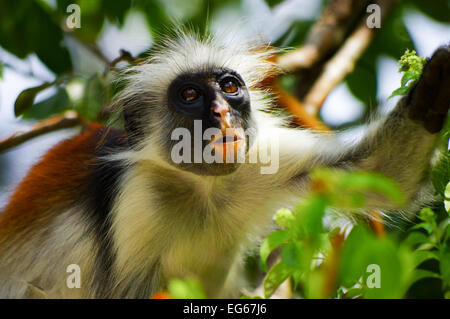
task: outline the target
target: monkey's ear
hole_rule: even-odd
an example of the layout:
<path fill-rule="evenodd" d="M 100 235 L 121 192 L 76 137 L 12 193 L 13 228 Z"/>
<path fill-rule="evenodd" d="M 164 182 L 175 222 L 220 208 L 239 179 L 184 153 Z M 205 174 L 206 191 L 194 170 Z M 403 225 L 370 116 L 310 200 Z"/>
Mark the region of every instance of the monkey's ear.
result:
<path fill-rule="evenodd" d="M 436 50 L 429 61 L 425 65 L 421 76 L 415 87 L 411 91 L 408 97 L 408 104 L 410 108 L 409 115 L 411 119 L 423 122 L 424 127 L 431 133 L 438 133 L 442 128 L 450 106 L 450 45 L 440 47 Z"/>

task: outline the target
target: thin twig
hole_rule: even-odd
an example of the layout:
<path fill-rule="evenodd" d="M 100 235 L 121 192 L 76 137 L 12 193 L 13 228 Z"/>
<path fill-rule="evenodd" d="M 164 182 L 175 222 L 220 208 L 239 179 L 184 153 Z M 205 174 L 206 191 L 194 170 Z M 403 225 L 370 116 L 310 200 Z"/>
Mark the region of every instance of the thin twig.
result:
<path fill-rule="evenodd" d="M 332 0 L 324 9 L 321 16 L 310 29 L 303 46 L 295 50 L 280 56 L 278 62 L 279 66 L 286 72 L 294 72 L 302 69 L 311 67 L 338 48 L 342 43 L 349 32 L 360 18 L 364 11 L 364 8 L 371 2 L 367 0 Z"/>
<path fill-rule="evenodd" d="M 342 248 L 345 238 L 345 233 L 346 232 L 342 231 L 331 238 L 331 245 L 332 249 L 325 262 L 324 267 L 325 275 L 325 279 L 323 284 L 320 298 L 328 298 L 332 297 L 333 291 L 335 291 L 339 273 L 339 265 L 341 256 L 341 252 Z"/>
<path fill-rule="evenodd" d="M 131 53 L 129 51 L 122 49 L 120 49 L 120 55 L 112 61 L 106 65 L 105 69 L 103 74 L 106 76 L 119 62 L 125 61 L 132 65 L 137 63 L 138 61 L 138 59 L 133 57 Z"/>
<path fill-rule="evenodd" d="M 367 28 L 366 24 L 363 24 L 347 39 L 341 48 L 332 59 L 328 61 L 322 73 L 306 96 L 304 100 L 306 111 L 311 114 L 316 114 L 318 113 L 326 98 L 337 85 L 342 82 L 349 73 L 353 71 L 357 61 L 361 56 L 370 43 L 375 33 L 372 29 Z"/>
<path fill-rule="evenodd" d="M 314 115 L 309 114 L 305 109 L 304 105 L 297 99 L 288 92 L 282 88 L 280 84 L 276 81 L 273 85 L 273 90 L 275 93 L 276 98 L 275 99 L 277 105 L 282 107 L 290 112 L 294 116 L 293 120 L 295 124 L 299 126 L 304 128 L 308 128 L 317 131 L 330 131 L 330 128 L 326 126 L 323 122 Z"/>
<path fill-rule="evenodd" d="M 364 8 L 368 4 L 368 0 L 332 0 L 325 8 L 321 16 L 318 20 L 312 27 L 308 34 L 303 46 L 295 50 L 279 56 L 276 61 L 278 66 L 286 73 L 295 73 L 296 79 L 296 83 L 293 95 L 283 90 L 279 84 L 277 79 L 272 79 L 272 87 L 278 98 L 277 104 L 292 113 L 295 117 L 294 123 L 303 127 L 319 130 L 330 130 L 317 118 L 315 113 L 309 113 L 305 108 L 305 104 L 301 102 L 314 84 L 321 73 L 328 57 L 336 51 L 345 39 L 346 35 L 351 32 L 351 30 L 364 13 Z"/>
<path fill-rule="evenodd" d="M 318 114 L 318 113 L 326 98 L 337 85 L 342 82 L 349 73 L 353 71 L 357 61 L 362 55 L 370 44 L 374 37 L 378 29 L 376 28 L 368 28 L 366 24 L 366 16 L 364 16 L 360 24 L 356 29 L 345 41 L 341 47 L 333 57 L 326 63 L 322 72 L 305 97 L 303 101 L 307 112 L 311 114 Z M 377 4 L 382 8 L 381 13 L 381 19 L 383 22 L 390 12 L 397 0 L 378 0 Z"/>
<path fill-rule="evenodd" d="M 62 114 L 55 116 L 43 121 L 36 124 L 26 131 L 17 132 L 11 136 L 0 140 L 0 152 L 2 152 L 19 145 L 36 137 L 50 132 L 55 131 L 62 129 L 74 127 L 81 124 L 82 122 L 78 115 L 75 111 L 67 111 Z"/>
<path fill-rule="evenodd" d="M 383 216 L 379 211 L 375 210 L 369 210 L 369 217 L 370 215 L 369 222 L 371 227 L 376 234 L 380 237 L 385 237 L 386 233 L 385 227 L 383 221 Z"/>
<path fill-rule="evenodd" d="M 120 56 L 116 58 L 111 62 L 109 66 L 111 67 L 115 67 L 119 62 L 124 61 L 128 62 L 128 63 L 132 64 L 136 62 L 136 60 L 131 54 L 129 51 L 122 49 L 120 49 Z"/>

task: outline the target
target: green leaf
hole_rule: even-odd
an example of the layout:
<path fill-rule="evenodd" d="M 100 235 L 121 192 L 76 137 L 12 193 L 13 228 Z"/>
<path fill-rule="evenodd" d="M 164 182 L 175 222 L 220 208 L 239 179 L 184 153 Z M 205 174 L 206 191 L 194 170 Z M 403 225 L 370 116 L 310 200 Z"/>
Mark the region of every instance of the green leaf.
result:
<path fill-rule="evenodd" d="M 277 211 L 274 217 L 275 222 L 281 227 L 288 229 L 290 228 L 295 220 L 293 213 L 289 210 L 285 208 L 281 208 L 281 209 Z"/>
<path fill-rule="evenodd" d="M 146 15 L 146 17 L 148 24 L 151 29 L 153 36 L 157 37 L 162 33 L 164 26 L 170 25 L 170 20 L 164 7 L 163 3 L 160 1 L 140 1 L 135 3 Z"/>
<path fill-rule="evenodd" d="M 260 256 L 262 263 L 264 272 L 265 271 L 267 271 L 267 264 L 266 266 L 267 259 L 271 252 L 275 249 L 289 240 L 290 236 L 291 235 L 287 232 L 282 230 L 278 231 L 275 231 L 265 238 L 261 245 L 260 250 Z"/>
<path fill-rule="evenodd" d="M 300 245 L 296 242 L 291 242 L 282 248 L 282 261 L 287 265 L 293 268 L 299 269 L 303 268 L 300 266 L 301 260 L 301 256 Z"/>
<path fill-rule="evenodd" d="M 450 180 L 450 153 L 446 151 L 440 158 L 438 162 L 431 172 L 431 180 L 434 187 L 437 193 L 445 197 L 445 189 L 447 185 Z"/>
<path fill-rule="evenodd" d="M 428 270 L 420 269 L 416 269 L 413 273 L 410 284 L 412 285 L 414 283 L 422 279 L 429 278 L 440 278 L 440 275 L 434 272 Z"/>
<path fill-rule="evenodd" d="M 345 175 L 341 180 L 338 185 L 338 189 L 350 190 L 355 191 L 374 191 L 380 194 L 385 196 L 389 199 L 394 203 L 398 204 L 402 204 L 405 199 L 404 195 L 401 190 L 397 183 L 391 179 L 383 175 L 377 173 L 371 172 L 353 172 L 353 173 Z"/>
<path fill-rule="evenodd" d="M 352 286 L 362 277 L 364 296 L 367 298 L 401 298 L 407 290 L 414 267 L 413 263 L 414 261 L 409 250 L 398 246 L 395 241 L 388 238 L 383 239 L 376 237 L 363 226 L 356 226 L 352 231 L 343 245 L 339 270 L 339 284 L 346 286 Z M 370 284 L 374 278 L 379 278 L 380 287 L 371 287 Z M 373 269 L 368 265 L 375 265 Z"/>
<path fill-rule="evenodd" d="M 420 212 L 418 217 L 423 221 L 430 224 L 435 223 L 436 219 L 436 215 L 431 208 L 427 207 L 424 207 Z"/>
<path fill-rule="evenodd" d="M 437 252 L 433 251 L 423 250 L 417 250 L 413 252 L 414 258 L 414 267 L 416 267 L 420 265 L 422 263 L 427 260 L 434 259 L 439 260 L 439 256 Z"/>
<path fill-rule="evenodd" d="M 425 0 L 411 0 L 407 2 L 414 5 L 421 11 L 433 19 L 445 23 L 449 23 L 449 4 L 447 0 L 442 0 L 430 2 Z"/>
<path fill-rule="evenodd" d="M 305 281 L 306 281 L 305 286 L 305 292 L 306 298 L 311 299 L 315 299 L 327 297 L 329 296 L 323 296 L 324 292 L 324 287 L 326 284 L 326 272 L 322 271 L 314 271 L 309 274 Z"/>
<path fill-rule="evenodd" d="M 346 83 L 351 93 L 368 107 L 369 107 L 377 103 L 376 96 L 377 91 L 376 64 L 376 54 L 375 56 L 371 50 L 367 50 L 362 57 L 357 63 L 355 67 L 354 71 L 349 74 L 346 79 Z"/>
<path fill-rule="evenodd" d="M 408 87 L 401 87 L 393 91 L 393 93 L 387 98 L 390 99 L 395 96 L 400 96 L 398 95 L 402 96 L 405 95 L 409 92 L 410 88 Z"/>
<path fill-rule="evenodd" d="M 283 2 L 283 0 L 265 0 L 265 1 L 268 5 L 268 6 L 272 8 L 273 7 Z"/>
<path fill-rule="evenodd" d="M 444 198 L 445 198 L 444 202 L 444 206 L 447 212 L 450 213 L 450 183 L 447 183 L 447 186 L 445 187 Z"/>
<path fill-rule="evenodd" d="M 447 226 L 445 230 L 442 232 L 445 232 L 443 241 L 445 242 L 446 241 L 450 239 L 450 227 Z"/>
<path fill-rule="evenodd" d="M 404 15 L 402 5 L 395 6 L 387 18 L 383 23 L 371 46 L 367 49 L 379 55 L 380 54 L 386 54 L 395 59 L 397 59 L 408 49 L 414 48 L 414 43 L 404 22 Z"/>
<path fill-rule="evenodd" d="M 198 280 L 191 278 L 185 280 L 177 279 L 173 279 L 169 282 L 168 289 L 170 296 L 176 299 L 206 299 L 206 294 L 202 286 Z"/>
<path fill-rule="evenodd" d="M 252 296 L 254 297 L 250 296 L 244 295 L 239 298 L 241 299 L 263 299 L 262 297 L 258 296 Z"/>
<path fill-rule="evenodd" d="M 405 73 L 402 77 L 401 82 L 401 86 L 405 86 L 409 81 L 416 80 L 420 77 L 420 74 L 415 73 L 410 71 L 406 72 Z"/>
<path fill-rule="evenodd" d="M 22 114 L 29 108 L 33 105 L 36 95 L 40 92 L 53 85 L 55 83 L 53 83 L 46 82 L 38 86 L 26 89 L 21 92 L 16 99 L 14 106 L 14 110 L 15 114 L 16 117 Z"/>
<path fill-rule="evenodd" d="M 117 19 L 121 26 L 124 22 L 125 16 L 128 12 L 128 11 L 133 4 L 133 1 L 130 0 L 114 1 L 103 0 L 101 4 L 101 8 L 99 11 L 105 14 L 110 20 L 114 21 Z"/>
<path fill-rule="evenodd" d="M 345 286 L 352 286 L 361 277 L 365 274 L 365 270 L 367 266 L 367 258 L 366 251 L 370 246 L 371 236 L 366 228 L 362 226 L 356 226 L 351 232 L 344 243 L 342 249 L 340 265 L 339 270 L 340 282 Z"/>
<path fill-rule="evenodd" d="M 429 240 L 428 236 L 427 236 L 421 232 L 411 232 L 403 242 L 403 244 L 404 244 L 411 247 L 425 243 L 427 243 Z"/>
<path fill-rule="evenodd" d="M 399 63 L 400 67 L 398 72 L 404 72 L 401 81 L 401 87 L 393 92 L 389 98 L 398 95 L 406 95 L 414 85 L 420 77 L 423 67 L 427 60 L 426 58 L 421 58 L 416 55 L 416 51 L 412 50 L 412 51 L 407 50 L 401 57 Z"/>
<path fill-rule="evenodd" d="M 294 214 L 296 218 L 295 223 L 296 223 L 295 227 L 297 235 L 298 236 L 317 242 L 321 241 L 320 240 L 320 235 L 323 229 L 322 220 L 325 213 L 325 208 L 327 204 L 327 201 L 325 197 L 321 195 L 315 195 L 308 198 L 295 207 Z"/>
<path fill-rule="evenodd" d="M 106 85 L 103 79 L 100 74 L 95 74 L 89 78 L 87 82 L 85 87 L 83 100 L 81 104 L 77 108 L 78 113 L 84 118 L 89 119 L 93 121 L 97 120 L 99 112 L 104 104 L 104 97 Z"/>
<path fill-rule="evenodd" d="M 412 228 L 411 226 L 411 230 L 422 229 L 426 230 L 428 234 L 431 234 L 433 232 L 433 228 L 431 224 L 427 223 L 420 223 L 416 225 L 415 224 Z"/>
<path fill-rule="evenodd" d="M 56 94 L 52 96 L 45 100 L 35 104 L 30 108 L 23 113 L 23 118 L 25 119 L 40 120 L 45 119 L 52 115 L 58 114 L 72 107 L 68 94 L 64 88 L 58 88 Z"/>
<path fill-rule="evenodd" d="M 450 287 L 450 245 L 446 243 L 446 244 L 442 245 L 441 249 L 440 250 L 440 271 L 442 278 L 442 279 L 447 286 L 448 287 Z"/>
<path fill-rule="evenodd" d="M 58 20 L 51 16 L 51 11 L 46 10 L 38 1 L 3 1 L 1 5 L 0 16 L 0 45 L 23 60 L 28 54 L 35 53 L 44 64 L 52 71 L 57 74 L 61 74 L 69 71 L 72 67 L 69 53 L 63 42 L 63 31 L 56 22 Z"/>
<path fill-rule="evenodd" d="M 381 278 L 379 288 L 366 286 L 364 290 L 366 298 L 402 298 L 409 287 L 410 279 L 410 275 L 412 275 L 413 265 L 409 263 L 408 255 L 404 256 L 394 242 L 389 240 L 381 240 L 377 238 L 370 246 L 370 252 L 368 253 L 367 260 L 366 272 L 363 278 L 365 282 L 368 282 L 370 277 L 375 273 L 369 273 L 368 269 L 368 265 L 375 265 L 379 266 Z"/>
<path fill-rule="evenodd" d="M 265 298 L 269 298 L 282 283 L 292 275 L 295 270 L 290 267 L 284 263 L 280 262 L 270 269 L 264 280 L 263 287 L 264 285 L 264 292 Z"/>
<path fill-rule="evenodd" d="M 344 294 L 345 298 L 356 298 L 361 297 L 363 292 L 361 287 L 354 287 L 354 288 L 347 289 L 349 290 Z"/>
<path fill-rule="evenodd" d="M 300 281 L 304 276 L 304 272 L 297 270 L 296 270 L 291 274 L 292 280 L 293 278 L 294 289 L 299 285 Z"/>

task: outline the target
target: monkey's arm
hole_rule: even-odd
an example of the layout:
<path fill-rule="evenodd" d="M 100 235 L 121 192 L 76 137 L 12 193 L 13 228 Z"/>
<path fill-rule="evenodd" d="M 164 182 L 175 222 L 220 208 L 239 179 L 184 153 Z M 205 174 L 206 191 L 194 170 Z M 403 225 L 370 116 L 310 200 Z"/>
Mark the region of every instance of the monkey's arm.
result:
<path fill-rule="evenodd" d="M 380 172 L 396 181 L 400 186 L 408 199 L 413 198 L 419 187 L 426 177 L 430 159 L 439 132 L 442 128 L 450 105 L 450 46 L 439 48 L 425 66 L 421 77 L 416 85 L 406 97 L 402 98 L 396 107 L 385 120 L 380 123 L 366 135 L 356 147 L 347 150 L 346 154 L 336 163 L 328 163 L 334 165 L 348 167 L 352 169 L 370 170 Z"/>

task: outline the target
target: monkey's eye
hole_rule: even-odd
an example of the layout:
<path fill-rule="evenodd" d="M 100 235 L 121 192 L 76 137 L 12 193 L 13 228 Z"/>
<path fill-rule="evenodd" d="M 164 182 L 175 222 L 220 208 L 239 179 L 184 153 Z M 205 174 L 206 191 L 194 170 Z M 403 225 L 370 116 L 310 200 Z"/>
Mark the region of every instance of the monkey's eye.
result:
<path fill-rule="evenodd" d="M 223 92 L 230 94 L 233 94 L 237 92 L 238 91 L 238 87 L 235 81 L 231 79 L 227 78 L 229 79 L 224 79 L 224 80 L 220 82 L 220 86 Z"/>
<path fill-rule="evenodd" d="M 182 93 L 182 97 L 184 100 L 189 102 L 194 100 L 198 98 L 199 94 L 198 91 L 193 88 L 186 88 Z"/>

